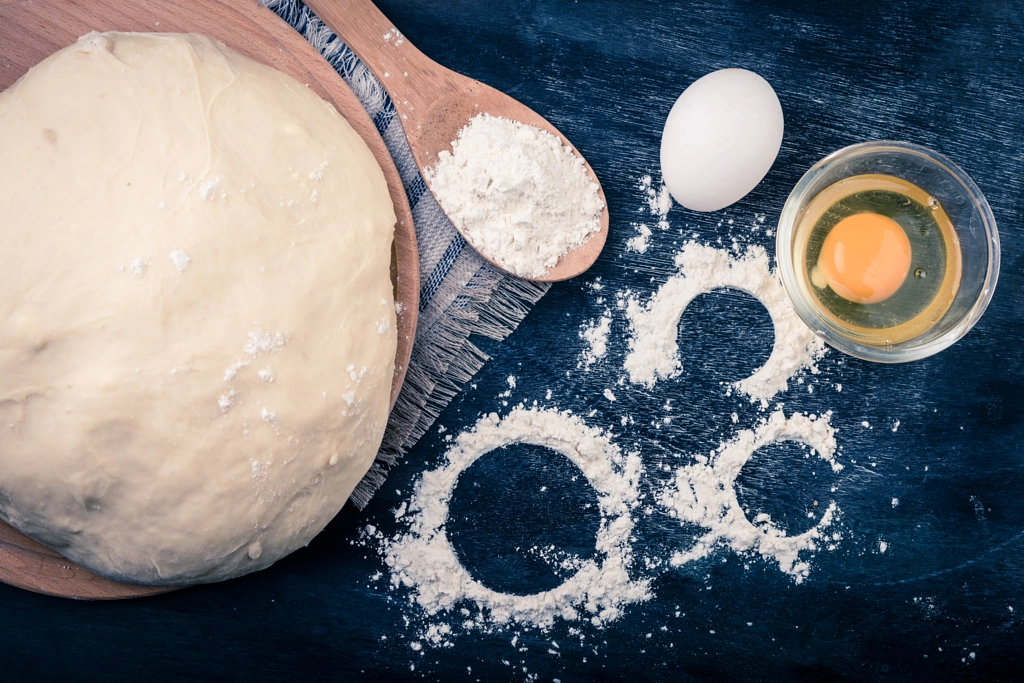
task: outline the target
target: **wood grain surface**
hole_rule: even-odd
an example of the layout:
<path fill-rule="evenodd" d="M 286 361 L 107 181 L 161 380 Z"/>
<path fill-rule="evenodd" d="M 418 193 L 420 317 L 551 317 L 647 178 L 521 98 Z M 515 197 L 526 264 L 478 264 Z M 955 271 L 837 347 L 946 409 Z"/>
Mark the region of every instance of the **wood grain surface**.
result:
<path fill-rule="evenodd" d="M 422 52 L 447 67 L 509 94 L 550 120 L 578 147 L 602 180 L 612 219 L 606 248 L 590 272 L 553 286 L 507 340 L 474 342 L 490 357 L 362 511 L 346 508 L 312 543 L 268 569 L 231 581 L 133 601 L 85 602 L 58 600 L 0 584 L 0 677 L 7 681 L 373 681 L 752 682 L 934 683 L 941 681 L 1018 681 L 1024 664 L 1024 333 L 1024 13 L 1006 0 L 580 0 L 480 1 L 376 0 L 383 14 Z M 765 513 L 790 534 L 807 529 L 814 502 L 834 500 L 841 510 L 836 547 L 810 554 L 808 577 L 800 584 L 761 557 L 720 548 L 703 560 L 673 567 L 666 560 L 701 533 L 668 516 L 656 498 L 681 467 L 764 418 L 758 406 L 725 389 L 768 359 L 773 327 L 765 308 L 749 295 L 723 290 L 694 299 L 678 327 L 682 374 L 650 389 L 620 381 L 630 328 L 616 296 L 626 292 L 644 302 L 675 272 L 674 257 L 687 239 L 722 248 L 757 246 L 774 255 L 773 229 L 789 192 L 808 168 L 835 149 L 872 139 L 903 139 L 938 150 L 966 170 L 988 198 L 1001 232 L 1002 268 L 994 299 L 977 326 L 958 343 L 929 359 L 890 367 L 830 353 L 768 407 L 819 414 L 831 409 L 843 470 L 835 474 L 792 443 L 761 449 L 736 478 L 736 496 L 748 515 Z M 634 516 L 633 576 L 651 579 L 651 600 L 631 605 L 605 626 L 558 620 L 546 631 L 514 625 L 466 629 L 471 601 L 429 616 L 395 576 L 376 539 L 403 533 L 410 523 L 409 498 L 422 476 L 442 464 L 452 440 L 487 414 L 532 404 L 573 412 L 594 427 L 611 430 L 621 448 L 641 453 L 643 502 Z M 596 495 L 572 463 L 557 453 L 509 447 L 487 454 L 463 474 L 453 494 L 445 528 L 461 563 L 485 587 L 523 595 L 555 587 L 566 575 L 556 559 L 595 557 Z M 660 132 L 674 100 L 696 78 L 728 66 L 760 73 L 778 93 L 786 120 L 782 150 L 768 175 L 750 195 L 726 210 L 705 215 L 674 206 L 658 230 L 638 182 L 647 174 L 658 180 Z M 587 366 L 580 332 L 606 315 L 611 319 L 606 356 Z M 626 247 L 643 223 L 653 230 L 643 254 Z M 430 627 L 450 629 L 438 643 L 427 639 Z M 304 32 L 315 28 L 289 13 Z"/>
<path fill-rule="evenodd" d="M 0 0 L 0 92 L 11 85 L 35 64 L 90 31 L 194 32 L 216 38 L 248 57 L 274 67 L 304 83 L 337 108 L 367 144 L 383 170 L 398 221 L 396 225 L 391 265 L 396 301 L 402 304 L 397 315 L 398 343 L 390 403 L 393 408 L 405 376 L 414 339 L 419 299 L 419 268 L 414 225 L 405 190 L 392 159 L 371 120 L 347 85 L 314 49 L 277 16 L 251 0 L 151 0 L 127 2 L 116 0 Z M 50 595 L 83 599 L 108 599 L 137 597 L 166 592 L 173 588 L 137 586 L 110 581 L 86 571 L 0 521 L 0 581 Z"/>
<path fill-rule="evenodd" d="M 556 136 L 576 154 L 582 157 L 566 136 L 535 111 L 496 89 L 437 64 L 412 45 L 376 7 L 370 0 L 309 0 L 308 5 L 364 62 L 386 89 L 395 105 L 414 158 L 421 171 L 435 165 L 440 151 L 452 151 L 452 142 L 473 116 L 484 114 L 506 118 L 539 128 Z M 599 256 L 606 242 L 609 222 L 607 202 L 602 188 L 599 195 L 606 205 L 601 215 L 599 231 L 578 247 L 565 255 L 545 275 L 530 279 L 547 282 L 560 281 L 575 277 L 588 269 Z M 594 182 L 601 184 L 592 168 L 584 159 L 586 171 Z M 502 268 L 485 253 L 480 255 L 497 267 Z"/>

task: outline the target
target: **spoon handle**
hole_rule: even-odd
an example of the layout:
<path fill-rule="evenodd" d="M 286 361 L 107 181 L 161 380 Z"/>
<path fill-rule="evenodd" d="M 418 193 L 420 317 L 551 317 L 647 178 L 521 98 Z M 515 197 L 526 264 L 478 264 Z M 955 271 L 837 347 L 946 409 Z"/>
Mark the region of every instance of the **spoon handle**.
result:
<path fill-rule="evenodd" d="M 450 72 L 428 58 L 410 43 L 370 0 L 306 0 L 306 4 L 364 63 L 382 84 L 402 116 L 403 125 L 409 133 L 408 121 L 420 119 L 418 112 L 425 111 L 438 96 L 452 91 Z"/>

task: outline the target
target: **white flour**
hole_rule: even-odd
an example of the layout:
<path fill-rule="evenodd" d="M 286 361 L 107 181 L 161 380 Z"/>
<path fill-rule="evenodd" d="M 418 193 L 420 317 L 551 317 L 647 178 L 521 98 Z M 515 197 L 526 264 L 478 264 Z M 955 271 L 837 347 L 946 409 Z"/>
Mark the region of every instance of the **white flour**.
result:
<path fill-rule="evenodd" d="M 223 378 L 223 382 L 229 382 L 234 380 L 240 370 L 246 367 L 248 367 L 249 363 L 244 361 L 239 360 L 226 368 Z"/>
<path fill-rule="evenodd" d="M 542 277 L 569 251 L 582 244 L 600 229 L 600 216 L 605 204 L 599 194 L 599 187 L 587 174 L 582 159 L 555 136 L 538 128 L 503 118 L 483 114 L 475 116 L 452 143 L 452 152 L 442 151 L 436 164 L 425 172 L 425 179 L 445 212 L 473 247 L 508 271 L 523 277 Z"/>
<path fill-rule="evenodd" d="M 653 234 L 650 228 L 645 223 L 634 223 L 633 226 L 637 231 L 637 235 L 627 241 L 626 246 L 627 250 L 636 252 L 642 254 L 646 253 L 649 246 L 649 239 Z"/>
<path fill-rule="evenodd" d="M 600 359 L 604 358 L 607 354 L 607 342 L 610 331 L 611 319 L 610 311 L 606 311 L 600 319 L 584 327 L 578 335 L 586 342 L 587 346 L 584 351 L 582 363 L 588 367 Z"/>
<path fill-rule="evenodd" d="M 411 589 L 411 599 L 429 615 L 416 646 L 451 647 L 451 618 L 468 631 L 514 624 L 548 629 L 557 619 L 574 620 L 586 617 L 599 627 L 619 617 L 625 605 L 650 599 L 650 585 L 657 573 L 707 557 L 719 548 L 762 556 L 801 584 L 811 571 L 808 554 L 820 548 L 835 549 L 842 535 L 834 528 L 840 513 L 833 501 L 807 513 L 816 520 L 809 530 L 789 537 L 766 513 L 749 520 L 737 500 L 735 478 L 758 449 L 775 442 L 794 441 L 808 445 L 837 472 L 843 468 L 835 459 L 836 446 L 830 411 L 819 417 L 797 413 L 788 418 L 779 409 L 753 429 L 742 430 L 710 454 L 693 456 L 691 464 L 674 470 L 667 463 L 658 466 L 673 477 L 670 484 L 655 485 L 660 508 L 683 524 L 684 534 L 698 528 L 669 558 L 641 556 L 635 564 L 642 575 L 631 579 L 633 517 L 642 467 L 638 454 L 622 455 L 605 434 L 567 413 L 519 406 L 503 419 L 491 413 L 453 441 L 445 463 L 422 477 L 407 508 L 404 502 L 395 515 L 410 526 L 388 541 L 372 530 L 391 569 L 392 586 Z M 460 563 L 446 533 L 449 500 L 461 473 L 480 457 L 503 445 L 521 442 L 542 445 L 561 452 L 578 465 L 599 495 L 602 519 L 597 541 L 598 559 L 587 561 L 553 547 L 523 548 L 524 553 L 541 556 L 566 580 L 555 589 L 521 597 L 483 587 Z M 610 405 L 624 401 L 637 383 L 651 390 L 658 380 L 679 375 L 681 366 L 677 341 L 679 320 L 693 298 L 722 287 L 743 290 L 758 299 L 772 316 L 775 342 L 766 365 L 732 386 L 766 409 L 768 399 L 789 388 L 789 381 L 804 368 L 816 373 L 815 361 L 824 353 L 824 344 L 798 319 L 762 247 L 751 247 L 741 254 L 734 238 L 732 251 L 689 243 L 674 257 L 678 272 L 645 301 L 629 290 L 608 294 L 599 279 L 592 284 L 598 306 L 614 296 L 614 304 L 578 330 L 584 347 L 577 366 L 585 370 L 608 357 L 616 310 L 623 311 L 629 325 L 628 352 L 623 367 L 626 372 L 613 386 L 591 388 Z M 671 199 L 646 176 L 641 181 L 646 207 L 665 230 Z M 672 423 L 673 399 L 668 398 L 662 408 L 667 414 L 653 423 L 659 429 Z M 632 248 L 644 252 L 652 232 L 644 225 Z M 499 399 L 507 399 L 517 383 L 512 377 Z M 739 414 L 723 415 L 723 422 L 738 423 Z M 620 423 L 627 428 L 634 420 L 624 414 Z M 649 516 L 659 507 L 647 505 L 642 512 Z"/>
<path fill-rule="evenodd" d="M 649 581 L 630 579 L 632 522 L 630 511 L 638 504 L 638 480 L 643 470 L 638 454 L 623 454 L 605 433 L 587 426 L 570 413 L 517 407 L 501 420 L 495 413 L 482 417 L 471 431 L 460 434 L 447 454 L 447 462 L 437 469 L 424 473 L 407 508 L 413 516 L 409 529 L 385 544 L 385 560 L 392 570 L 392 584 L 414 588 L 414 600 L 430 615 L 475 604 L 483 618 L 478 624 L 515 622 L 547 629 L 557 617 L 572 621 L 584 617 L 599 626 L 618 617 L 624 605 L 649 599 Z M 580 560 L 574 574 L 555 589 L 524 596 L 496 592 L 476 581 L 458 560 L 445 532 L 449 502 L 459 477 L 473 462 L 496 448 L 513 443 L 526 443 L 547 447 L 563 454 L 577 465 L 597 492 L 601 519 L 596 544 L 601 561 Z"/>
<path fill-rule="evenodd" d="M 645 198 L 649 212 L 654 219 L 658 228 L 665 231 L 670 227 L 667 216 L 672 206 L 672 200 L 667 186 L 662 183 L 657 189 L 650 175 L 644 175 L 639 181 L 639 189 L 645 194 Z M 651 228 L 645 223 L 632 223 L 638 234 L 627 241 L 626 246 L 627 250 L 643 254 L 649 248 L 649 239 L 653 234 Z"/>
<path fill-rule="evenodd" d="M 735 258 L 727 251 L 690 242 L 674 259 L 680 272 L 666 281 L 646 304 L 634 296 L 628 301 L 627 314 L 631 327 L 629 352 L 623 365 L 631 382 L 652 388 L 657 380 L 679 376 L 682 369 L 677 341 L 679 321 L 688 304 L 697 296 L 721 288 L 737 289 L 751 294 L 765 306 L 772 318 L 775 338 L 773 349 L 767 363 L 750 376 L 732 385 L 751 399 L 765 401 L 778 393 L 788 389 L 788 380 L 802 369 L 809 368 L 816 373 L 814 363 L 825 351 L 824 344 L 798 317 L 776 274 L 770 271 L 766 252 L 761 247 L 750 247 L 742 257 Z"/>
<path fill-rule="evenodd" d="M 737 552 L 756 552 L 766 559 L 775 559 L 782 571 L 792 575 L 799 584 L 808 574 L 810 565 L 800 559 L 800 552 L 815 550 L 819 540 L 824 537 L 838 510 L 834 502 L 829 503 L 814 526 L 803 534 L 788 536 L 774 525 L 769 515 L 761 513 L 752 522 L 747 518 L 737 499 L 734 484 L 740 471 L 758 449 L 774 442 L 795 441 L 808 445 L 837 472 L 843 468 L 834 458 L 836 447 L 833 429 L 829 423 L 830 412 L 816 420 L 797 412 L 788 419 L 778 410 L 754 430 L 741 430 L 732 441 L 721 445 L 711 458 L 701 455 L 696 456 L 697 463 L 677 469 L 674 483 L 661 493 L 657 500 L 677 519 L 709 529 L 688 551 L 674 553 L 670 563 L 675 566 L 708 556 L 717 545 L 725 545 Z M 837 534 L 829 540 L 838 541 Z"/>
<path fill-rule="evenodd" d="M 263 330 L 256 330 L 248 333 L 248 340 L 243 347 L 243 351 L 250 356 L 258 356 L 264 353 L 273 353 L 278 351 L 285 345 L 286 339 L 284 334 L 280 332 L 271 333 Z"/>
<path fill-rule="evenodd" d="M 657 186 L 650 175 L 645 175 L 640 178 L 638 187 L 644 194 L 649 213 L 656 218 L 657 227 L 662 230 L 668 229 L 669 225 L 666 219 L 673 202 L 669 190 L 663 182 Z"/>
<path fill-rule="evenodd" d="M 188 269 L 191 259 L 183 250 L 173 250 L 168 256 L 179 272 L 183 272 Z"/>
<path fill-rule="evenodd" d="M 129 266 L 129 272 L 132 277 L 139 278 L 143 276 L 149 264 L 148 260 L 138 257 L 134 257 Z"/>

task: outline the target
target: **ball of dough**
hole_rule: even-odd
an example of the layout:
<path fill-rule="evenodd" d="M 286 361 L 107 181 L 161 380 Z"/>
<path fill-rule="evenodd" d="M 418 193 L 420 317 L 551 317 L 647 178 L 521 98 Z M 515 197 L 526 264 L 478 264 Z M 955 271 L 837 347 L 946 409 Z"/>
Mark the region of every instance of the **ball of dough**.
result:
<path fill-rule="evenodd" d="M 364 142 L 341 115 L 301 83 L 201 35 L 93 33 L 40 63 L 0 97 L 0 205 L 4 245 L 0 253 L 0 518 L 95 573 L 126 582 L 165 585 L 217 581 L 261 569 L 309 542 L 339 510 L 376 455 L 387 419 L 396 344 L 395 312 L 389 266 L 395 217 L 382 171 Z"/>

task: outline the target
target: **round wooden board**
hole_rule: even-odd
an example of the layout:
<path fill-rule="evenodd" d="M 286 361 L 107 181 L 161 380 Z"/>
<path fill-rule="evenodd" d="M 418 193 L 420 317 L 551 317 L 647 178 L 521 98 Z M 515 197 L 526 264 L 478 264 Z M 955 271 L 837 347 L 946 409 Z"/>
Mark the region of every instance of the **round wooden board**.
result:
<path fill-rule="evenodd" d="M 321 55 L 287 24 L 253 0 L 0 0 L 0 92 L 6 89 L 39 61 L 91 31 L 194 32 L 216 38 L 248 57 L 274 67 L 304 83 L 337 108 L 368 145 L 383 170 L 398 219 L 395 234 L 392 270 L 396 300 L 401 304 L 398 319 L 398 346 L 391 398 L 393 407 L 404 378 L 413 343 L 419 304 L 419 264 L 413 220 L 402 182 L 392 159 L 374 125 L 350 89 Z M 117 599 L 165 593 L 175 588 L 140 586 L 118 583 L 90 573 L 0 521 L 0 581 L 40 593 L 80 599 Z"/>

